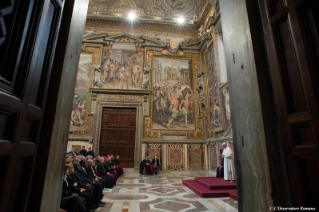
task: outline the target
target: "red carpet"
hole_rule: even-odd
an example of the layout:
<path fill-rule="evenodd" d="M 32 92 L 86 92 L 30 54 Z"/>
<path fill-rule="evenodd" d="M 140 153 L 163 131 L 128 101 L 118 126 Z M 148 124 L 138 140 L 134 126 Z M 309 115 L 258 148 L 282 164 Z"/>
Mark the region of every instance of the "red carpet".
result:
<path fill-rule="evenodd" d="M 237 191 L 233 191 L 235 192 L 229 192 L 229 197 L 237 201 L 238 199 L 237 195 Z"/>
<path fill-rule="evenodd" d="M 198 177 L 194 179 L 196 180 L 183 180 L 183 184 L 189 188 L 202 198 L 219 197 L 230 197 L 236 200 L 237 200 L 237 197 L 236 182 L 229 183 L 231 182 L 226 181 L 222 178 L 208 177 Z"/>

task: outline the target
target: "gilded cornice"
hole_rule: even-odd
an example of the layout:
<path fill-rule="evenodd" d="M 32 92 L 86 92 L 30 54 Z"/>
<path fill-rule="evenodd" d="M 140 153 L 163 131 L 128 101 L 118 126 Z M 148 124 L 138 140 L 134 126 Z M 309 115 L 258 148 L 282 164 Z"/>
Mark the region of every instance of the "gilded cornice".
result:
<path fill-rule="evenodd" d="M 105 26 L 119 26 L 123 29 L 124 28 L 132 28 L 132 25 L 134 28 L 138 27 L 138 28 L 155 30 L 161 32 L 165 31 L 178 30 L 178 33 L 183 34 L 181 33 L 185 33 L 189 34 L 193 32 L 195 35 L 198 31 L 198 26 L 196 25 L 190 25 L 184 24 L 186 25 L 180 26 L 175 24 L 171 24 L 161 23 L 151 21 L 147 22 L 134 22 L 133 24 L 127 21 L 119 20 L 109 20 L 97 17 L 87 17 L 87 20 L 86 27 L 96 27 L 103 28 L 103 24 Z"/>
<path fill-rule="evenodd" d="M 157 20 L 160 22 L 167 22 L 176 23 L 176 19 L 179 15 L 183 15 L 186 19 L 186 23 L 192 23 L 198 19 L 206 5 L 206 0 L 91 0 L 88 10 L 88 15 L 93 16 L 109 18 L 116 18 L 125 19 L 128 11 L 134 11 L 138 15 L 140 20 Z"/>
<path fill-rule="evenodd" d="M 203 21 L 204 23 L 206 19 L 210 12 L 212 8 L 212 5 L 210 1 L 207 1 L 205 6 L 202 12 L 199 17 L 198 23 L 196 24 L 197 30 L 203 23 Z"/>

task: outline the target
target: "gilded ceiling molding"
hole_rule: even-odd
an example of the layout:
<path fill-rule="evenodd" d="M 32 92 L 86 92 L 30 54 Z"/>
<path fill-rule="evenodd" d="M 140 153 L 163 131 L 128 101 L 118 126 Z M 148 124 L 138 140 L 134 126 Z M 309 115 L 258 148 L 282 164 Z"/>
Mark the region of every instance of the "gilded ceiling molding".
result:
<path fill-rule="evenodd" d="M 133 26 L 134 28 L 139 27 L 143 29 L 149 29 L 164 32 L 172 30 L 178 30 L 179 34 L 187 32 L 188 35 L 192 32 L 196 33 L 199 26 L 195 25 L 190 25 L 186 24 L 181 27 L 180 25 L 174 24 L 169 24 L 154 22 L 134 22 Z M 103 18 L 93 17 L 87 17 L 87 20 L 86 27 L 96 27 L 103 28 L 103 25 L 112 26 L 118 26 L 123 28 L 123 27 L 131 29 L 133 27 L 132 26 L 131 22 L 120 20 L 108 20 Z"/>
<path fill-rule="evenodd" d="M 89 7 L 89 12 L 96 12 L 94 13 L 103 12 L 109 14 L 115 13 L 118 15 L 126 14 L 128 11 L 133 10 L 139 15 L 146 15 L 156 17 L 166 16 L 171 17 L 175 17 L 179 15 L 182 15 L 191 17 L 195 16 L 199 16 L 203 7 L 205 0 L 91 0 Z"/>

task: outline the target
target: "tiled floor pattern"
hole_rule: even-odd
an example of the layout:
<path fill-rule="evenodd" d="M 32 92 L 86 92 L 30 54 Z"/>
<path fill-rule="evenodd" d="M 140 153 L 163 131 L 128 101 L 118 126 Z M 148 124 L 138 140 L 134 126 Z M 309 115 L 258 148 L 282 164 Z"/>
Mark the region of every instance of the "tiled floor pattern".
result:
<path fill-rule="evenodd" d="M 117 181 L 117 185 L 112 189 L 104 189 L 104 197 L 103 201 L 106 202 L 105 206 L 97 212 L 180 212 L 202 212 L 206 211 L 215 212 L 219 211 L 228 212 L 237 212 L 237 202 L 229 198 L 199 198 L 194 192 L 182 185 L 182 180 L 189 179 L 193 179 L 199 176 L 210 176 L 209 172 L 190 172 L 186 171 L 182 172 L 161 172 L 160 174 L 151 176 L 144 176 L 140 174 L 132 169 L 124 169 L 125 174 Z"/>

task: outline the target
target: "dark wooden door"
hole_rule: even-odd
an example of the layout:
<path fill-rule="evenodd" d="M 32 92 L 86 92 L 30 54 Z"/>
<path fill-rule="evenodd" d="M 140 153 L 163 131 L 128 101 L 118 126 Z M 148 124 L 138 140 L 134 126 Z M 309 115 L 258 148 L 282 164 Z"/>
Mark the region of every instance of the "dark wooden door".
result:
<path fill-rule="evenodd" d="M 134 168 L 134 160 L 135 142 L 136 120 L 136 109 L 131 109 L 123 108 L 125 109 L 117 108 L 103 108 L 103 112 L 100 141 L 100 154 L 105 156 L 109 154 L 110 155 L 119 155 L 121 165 L 126 168 Z"/>
<path fill-rule="evenodd" d="M 319 66 L 319 2 L 315 0 L 260 0 L 262 7 L 262 18 L 266 37 L 266 41 L 275 97 L 275 101 L 278 117 L 278 122 L 281 129 L 281 137 L 284 149 L 284 154 L 294 206 L 313 206 L 319 208 L 319 131 L 319 115 L 318 111 L 319 105 L 319 86 L 318 82 Z"/>
<path fill-rule="evenodd" d="M 42 122 L 43 113 L 47 96 L 46 96 L 51 70 L 54 52 L 56 44 L 56 39 L 60 25 L 60 18 L 63 5 L 62 0 L 1 0 L 0 3 L 0 171 L 0 211 L 27 211 L 27 203 L 34 171 L 34 168 Z"/>

